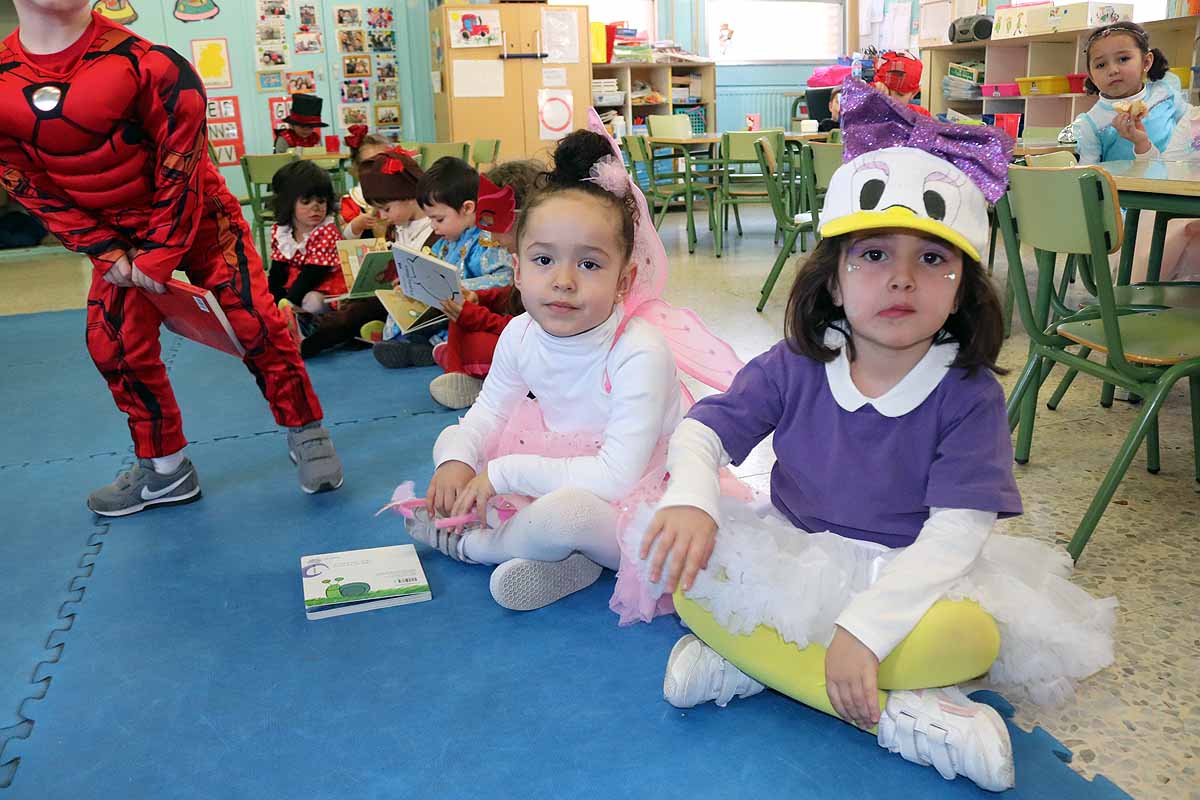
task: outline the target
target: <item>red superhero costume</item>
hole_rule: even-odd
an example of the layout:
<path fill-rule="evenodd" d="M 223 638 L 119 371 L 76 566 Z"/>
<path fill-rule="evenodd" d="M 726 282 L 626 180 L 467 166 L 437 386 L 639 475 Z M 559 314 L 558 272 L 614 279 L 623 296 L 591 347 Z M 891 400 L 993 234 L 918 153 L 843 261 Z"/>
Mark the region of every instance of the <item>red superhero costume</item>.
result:
<path fill-rule="evenodd" d="M 87 306 L 87 345 L 119 408 L 127 414 L 138 458 L 171 455 L 186 445 L 179 410 L 159 354 L 160 317 L 141 289 L 117 287 L 102 277 L 127 252 L 139 270 L 161 284 L 178 268 L 216 296 L 247 353 L 245 363 L 263 391 L 280 426 L 296 427 L 321 419 L 321 408 L 283 319 L 271 300 L 263 267 L 238 203 L 207 156 L 204 88 L 191 65 L 171 49 L 151 43 L 95 13 L 91 25 L 76 45 L 57 55 L 26 55 L 15 31 L 0 46 L 0 179 L 10 194 L 74 251 L 90 256 L 94 268 Z"/>
<path fill-rule="evenodd" d="M 477 378 L 486 378 L 490 368 L 499 336 L 510 321 L 514 318 L 510 310 L 510 298 L 514 288 L 509 286 L 478 290 L 478 303 L 464 302 L 458 320 L 450 322 L 447 343 L 434 349 L 434 357 L 439 366 L 447 373 L 464 373 Z"/>

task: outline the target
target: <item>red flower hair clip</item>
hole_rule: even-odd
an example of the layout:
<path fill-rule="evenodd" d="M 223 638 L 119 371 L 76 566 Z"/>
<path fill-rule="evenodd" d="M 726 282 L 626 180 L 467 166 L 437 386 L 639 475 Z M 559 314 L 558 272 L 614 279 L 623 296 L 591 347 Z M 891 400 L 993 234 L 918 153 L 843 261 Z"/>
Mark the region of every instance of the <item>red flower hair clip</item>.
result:
<path fill-rule="evenodd" d="M 360 124 L 355 124 L 348 127 L 348 135 L 344 137 L 345 144 L 352 149 L 358 149 L 362 144 L 368 132 L 368 126 Z"/>

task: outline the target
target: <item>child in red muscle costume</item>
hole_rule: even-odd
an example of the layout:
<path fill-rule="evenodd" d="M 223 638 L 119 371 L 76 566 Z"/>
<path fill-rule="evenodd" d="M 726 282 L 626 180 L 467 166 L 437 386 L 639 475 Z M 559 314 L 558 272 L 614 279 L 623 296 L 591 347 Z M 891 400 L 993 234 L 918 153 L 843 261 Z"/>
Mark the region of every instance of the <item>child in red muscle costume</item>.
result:
<path fill-rule="evenodd" d="M 90 0 L 14 0 L 20 27 L 0 44 L 0 180 L 8 192 L 72 250 L 90 257 L 94 266 L 87 307 L 87 347 L 117 404 L 127 416 L 138 464 L 89 497 L 88 506 L 98 514 L 121 517 L 153 505 L 189 502 L 201 496 L 196 471 L 185 455 L 181 416 L 160 357 L 159 330 L 161 318 L 145 293 L 160 292 L 176 268 L 185 271 L 191 281 L 212 291 L 245 349 L 245 363 L 266 396 L 278 424 L 288 429 L 289 454 L 298 463 L 302 488 L 309 493 L 340 487 L 343 469 L 321 421 L 322 409 L 280 314 L 272 302 L 261 262 L 238 204 L 206 154 L 205 91 L 192 66 L 175 51 L 147 41 L 90 10 Z"/>

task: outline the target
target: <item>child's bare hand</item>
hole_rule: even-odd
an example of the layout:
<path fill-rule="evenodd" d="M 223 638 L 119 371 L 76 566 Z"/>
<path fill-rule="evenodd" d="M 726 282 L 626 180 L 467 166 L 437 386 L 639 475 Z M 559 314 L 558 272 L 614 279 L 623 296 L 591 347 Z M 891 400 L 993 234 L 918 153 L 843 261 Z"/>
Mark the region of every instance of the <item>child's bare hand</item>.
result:
<path fill-rule="evenodd" d="M 1148 151 L 1151 143 L 1147 134 L 1141 117 L 1128 112 L 1122 112 L 1115 116 L 1112 123 L 1114 128 L 1121 137 L 1135 144 L 1135 152 L 1144 153 Z"/>
<path fill-rule="evenodd" d="M 469 289 L 460 286 L 460 290 L 462 294 L 463 302 L 466 303 L 468 302 L 478 304 L 479 302 L 479 297 L 478 293 Z"/>
<path fill-rule="evenodd" d="M 132 271 L 132 266 L 127 255 L 121 255 L 109 270 L 104 274 L 103 279 L 110 284 L 120 287 L 130 288 L 134 286 L 131 275 Z"/>
<path fill-rule="evenodd" d="M 426 499 L 426 507 L 430 515 L 450 516 L 459 494 L 471 481 L 475 476 L 475 470 L 462 461 L 447 461 L 438 467 L 428 487 Z"/>
<path fill-rule="evenodd" d="M 879 723 L 880 713 L 877 682 L 879 662 L 875 654 L 855 637 L 841 627 L 836 627 L 836 632 L 826 654 L 825 665 L 827 693 L 836 713 L 844 719 L 862 728 L 869 728 Z"/>
<path fill-rule="evenodd" d="M 714 546 L 717 524 L 709 514 L 698 508 L 690 506 L 676 506 L 663 509 L 656 513 L 645 534 L 639 557 L 644 560 L 654 551 L 650 572 L 651 581 L 658 581 L 670 559 L 666 589 L 672 593 L 680 584 L 685 592 L 691 589 L 698 571 L 706 567 Z"/>
<path fill-rule="evenodd" d="M 457 302 L 450 298 L 448 298 L 442 301 L 441 307 L 451 321 L 457 321 L 462 311 L 463 306 L 462 303 Z"/>
<path fill-rule="evenodd" d="M 469 514 L 475 509 L 482 520 L 487 503 L 496 493 L 486 471 L 472 479 L 459 493 L 450 515 L 455 517 Z"/>

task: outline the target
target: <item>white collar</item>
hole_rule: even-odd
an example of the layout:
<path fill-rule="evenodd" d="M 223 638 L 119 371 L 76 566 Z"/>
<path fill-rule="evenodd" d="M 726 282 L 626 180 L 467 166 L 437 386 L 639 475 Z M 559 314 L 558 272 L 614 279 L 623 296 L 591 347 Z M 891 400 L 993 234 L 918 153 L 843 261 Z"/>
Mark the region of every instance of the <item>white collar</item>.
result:
<path fill-rule="evenodd" d="M 275 234 L 276 246 L 285 259 L 291 260 L 299 253 L 303 253 L 308 240 L 315 231 L 326 225 L 332 223 L 334 219 L 333 215 L 329 215 L 301 241 L 295 241 L 293 225 L 277 225 Z"/>
<path fill-rule="evenodd" d="M 824 343 L 828 347 L 840 349 L 836 359 L 825 364 L 826 378 L 834 399 L 841 408 L 851 413 L 868 404 L 885 417 L 893 418 L 902 416 L 916 409 L 936 388 L 948 371 L 958 352 L 958 344 L 953 342 L 933 345 L 917 364 L 894 386 L 881 397 L 869 398 L 862 394 L 851 378 L 849 357 L 844 335 L 833 327 L 826 328 Z"/>

